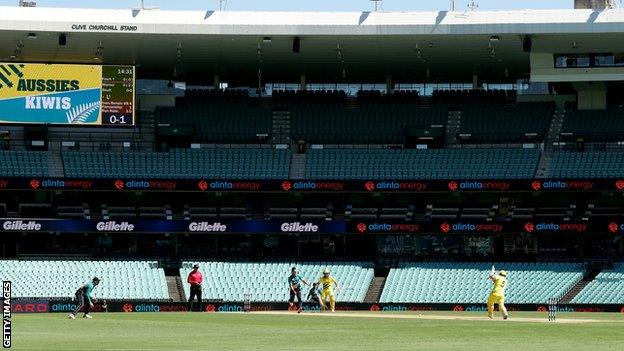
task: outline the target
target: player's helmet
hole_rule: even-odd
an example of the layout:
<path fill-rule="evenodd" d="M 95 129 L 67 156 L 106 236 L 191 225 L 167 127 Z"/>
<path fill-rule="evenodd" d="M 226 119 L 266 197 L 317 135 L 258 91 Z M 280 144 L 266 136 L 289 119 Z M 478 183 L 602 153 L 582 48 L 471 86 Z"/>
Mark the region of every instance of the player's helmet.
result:
<path fill-rule="evenodd" d="M 330 274 L 330 270 L 326 268 L 325 270 L 324 268 L 323 274 Z"/>
<path fill-rule="evenodd" d="M 499 275 L 506 277 L 508 273 L 506 272 L 508 271 L 502 270 L 499 272 Z"/>
<path fill-rule="evenodd" d="M 93 280 L 93 282 L 97 284 L 98 282 L 99 284 L 100 280 L 98 277 L 94 277 Z"/>

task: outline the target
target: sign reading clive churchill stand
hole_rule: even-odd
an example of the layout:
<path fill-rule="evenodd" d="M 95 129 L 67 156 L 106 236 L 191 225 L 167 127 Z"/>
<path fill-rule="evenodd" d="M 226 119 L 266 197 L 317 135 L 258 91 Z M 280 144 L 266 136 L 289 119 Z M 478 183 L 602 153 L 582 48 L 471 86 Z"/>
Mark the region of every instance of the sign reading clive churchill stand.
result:
<path fill-rule="evenodd" d="M 130 126 L 134 124 L 135 86 L 135 69 L 131 66 L 115 66 L 19 63 L 0 63 L 0 124 L 38 124 L 84 126 L 115 125 L 126 125 Z"/>

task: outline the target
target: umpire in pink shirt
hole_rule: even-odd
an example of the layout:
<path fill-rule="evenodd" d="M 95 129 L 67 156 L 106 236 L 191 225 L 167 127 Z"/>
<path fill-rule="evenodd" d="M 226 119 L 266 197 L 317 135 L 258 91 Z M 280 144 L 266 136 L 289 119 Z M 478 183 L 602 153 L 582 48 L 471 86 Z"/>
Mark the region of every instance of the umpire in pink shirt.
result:
<path fill-rule="evenodd" d="M 187 281 L 190 285 L 190 297 L 188 302 L 189 306 L 189 311 L 193 311 L 193 302 L 196 295 L 198 301 L 199 307 L 199 311 L 202 311 L 202 289 L 201 285 L 203 281 L 203 277 L 201 272 L 199 271 L 199 267 L 198 263 L 193 265 L 193 270 L 189 273 Z"/>

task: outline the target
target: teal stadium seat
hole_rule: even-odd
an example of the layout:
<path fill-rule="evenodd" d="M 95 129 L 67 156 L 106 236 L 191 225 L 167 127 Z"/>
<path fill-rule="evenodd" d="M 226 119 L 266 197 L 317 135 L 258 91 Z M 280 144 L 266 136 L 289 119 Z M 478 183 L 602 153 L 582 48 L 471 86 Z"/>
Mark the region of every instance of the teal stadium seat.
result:
<path fill-rule="evenodd" d="M 201 271 L 204 275 L 203 294 L 203 299 L 221 299 L 225 301 L 243 301 L 246 293 L 251 293 L 251 301 L 274 302 L 283 302 L 289 299 L 287 278 L 290 274 L 291 267 L 296 266 L 304 278 L 310 282 L 316 281 L 321 277 L 322 269 L 329 268 L 343 289 L 335 294 L 338 302 L 363 302 L 367 291 L 374 276 L 374 272 L 371 264 L 358 262 L 314 262 L 290 263 L 286 262 L 264 263 L 202 262 L 198 262 Z M 183 262 L 180 271 L 181 280 L 185 282 L 194 262 Z M 184 284 L 186 299 L 190 293 L 190 288 L 188 284 Z M 304 285 L 303 298 L 307 296 L 308 288 Z"/>
<path fill-rule="evenodd" d="M 157 261 L 46 261 L 24 260 L 0 260 L 0 279 L 13 281 L 13 298 L 64 298 L 73 297 L 78 288 L 91 280 L 95 275 L 101 279 L 100 285 L 95 289 L 94 294 L 99 299 L 146 299 L 165 300 L 170 298 L 163 268 L 158 268 Z"/>
<path fill-rule="evenodd" d="M 404 143 L 405 129 L 410 126 L 428 127 L 432 125 L 446 125 L 447 113 L 446 108 L 435 106 L 429 109 L 421 109 L 418 104 L 418 100 L 399 102 L 388 100 L 381 100 L 373 102 L 361 102 L 355 107 L 347 107 L 345 102 L 329 102 L 299 101 L 295 100 L 283 107 L 291 112 L 291 125 L 293 139 L 314 143 L 346 143 L 361 144 Z"/>
<path fill-rule="evenodd" d="M 571 303 L 586 304 L 624 304 L 624 263 L 620 262 L 615 264 L 612 269 L 605 270 L 600 273 L 572 299 Z"/>
<path fill-rule="evenodd" d="M 620 152 L 561 152 L 553 155 L 552 163 L 548 175 L 551 178 L 618 178 L 624 176 L 624 154 Z"/>
<path fill-rule="evenodd" d="M 624 140 L 624 108 L 613 108 L 605 110 L 570 110 L 566 112 L 562 127 L 562 135 L 570 134 L 574 137 L 582 137 L 587 140 L 595 141 Z"/>
<path fill-rule="evenodd" d="M 422 150 L 360 149 L 327 149 L 317 150 L 313 149 L 309 151 L 306 169 L 306 177 L 310 179 L 426 179 L 529 179 L 534 177 L 539 157 L 539 150 L 511 149 L 444 149 Z"/>
<path fill-rule="evenodd" d="M 481 263 L 429 262 L 427 263 L 403 263 L 400 268 L 391 269 L 379 302 L 416 303 L 485 303 L 492 286 L 491 281 L 487 278 L 491 268 L 491 264 Z M 506 293 L 506 301 L 510 303 L 547 303 L 549 299 L 561 297 L 583 278 L 584 267 L 580 264 L 574 263 L 493 263 L 497 269 L 506 269 L 509 273 L 508 278 L 509 282 Z"/>
<path fill-rule="evenodd" d="M 512 105 L 494 104 L 464 104 L 462 113 L 459 134 L 471 134 L 470 141 L 477 142 L 511 142 L 527 140 L 527 134 L 535 134 L 530 140 L 539 140 L 543 139 L 549 127 L 555 112 L 555 106 L 551 103 L 520 103 Z"/>
<path fill-rule="evenodd" d="M 219 98 L 213 99 L 205 98 L 198 101 L 196 98 L 181 106 L 171 107 L 157 107 L 154 114 L 156 123 L 160 125 L 187 126 L 194 127 L 194 142 L 218 142 L 249 143 L 256 142 L 258 134 L 270 135 L 271 131 L 272 113 L 270 109 L 264 107 L 252 105 L 246 98 Z"/>
<path fill-rule="evenodd" d="M 66 152 L 62 155 L 66 177 L 121 178 L 158 178 L 191 179 L 203 178 L 216 179 L 284 179 L 288 178 L 290 166 L 290 150 L 260 149 L 175 149 L 166 153 L 146 152 L 134 153 L 92 152 Z"/>
<path fill-rule="evenodd" d="M 22 151 L 0 151 L 0 176 L 11 177 L 45 177 L 49 175 L 48 166 L 48 156 L 46 152 Z"/>

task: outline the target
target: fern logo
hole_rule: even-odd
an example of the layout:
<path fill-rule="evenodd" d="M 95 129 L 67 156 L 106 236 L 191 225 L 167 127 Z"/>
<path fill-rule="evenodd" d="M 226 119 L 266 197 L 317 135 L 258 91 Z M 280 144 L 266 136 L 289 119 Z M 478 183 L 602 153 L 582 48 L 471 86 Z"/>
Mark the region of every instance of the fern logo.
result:
<path fill-rule="evenodd" d="M 94 102 L 82 104 L 76 106 L 70 110 L 66 112 L 67 120 L 69 124 L 81 124 L 86 123 L 87 119 L 95 112 L 97 111 L 100 105 L 99 101 Z"/>

